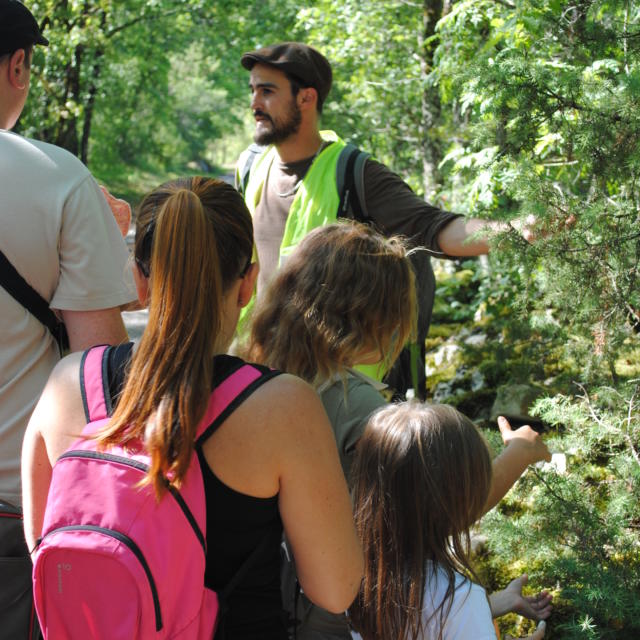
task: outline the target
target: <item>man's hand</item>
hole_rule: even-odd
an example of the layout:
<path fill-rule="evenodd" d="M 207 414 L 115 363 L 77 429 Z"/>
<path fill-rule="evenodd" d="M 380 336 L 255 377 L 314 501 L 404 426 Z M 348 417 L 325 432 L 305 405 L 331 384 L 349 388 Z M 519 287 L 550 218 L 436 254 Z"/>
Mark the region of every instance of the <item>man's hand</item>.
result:
<path fill-rule="evenodd" d="M 539 434 L 527 424 L 514 431 L 506 418 L 499 415 L 497 422 L 505 447 L 518 447 L 527 460 L 527 464 L 532 464 L 544 460 L 548 462 L 551 461 L 551 453 Z"/>
<path fill-rule="evenodd" d="M 547 222 L 544 224 L 533 215 L 531 214 L 519 219 L 512 220 L 509 224 L 510 227 L 518 232 L 528 243 L 532 243 L 538 240 L 546 238 L 564 229 L 568 229 L 574 226 L 576 219 L 573 213 L 564 218 L 551 223 Z"/>
<path fill-rule="evenodd" d="M 101 185 L 100 188 L 106 199 L 112 211 L 121 233 L 123 237 L 126 237 L 130 225 L 132 214 L 130 205 L 124 200 L 114 197 L 105 187 Z"/>

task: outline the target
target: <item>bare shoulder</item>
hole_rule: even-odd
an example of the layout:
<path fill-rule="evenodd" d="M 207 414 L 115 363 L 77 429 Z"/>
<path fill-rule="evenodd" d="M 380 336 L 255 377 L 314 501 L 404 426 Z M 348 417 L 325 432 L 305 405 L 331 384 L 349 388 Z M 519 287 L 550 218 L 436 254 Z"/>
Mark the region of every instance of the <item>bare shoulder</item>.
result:
<path fill-rule="evenodd" d="M 80 369 L 82 358 L 82 353 L 72 353 L 57 363 L 51 374 L 29 422 L 28 430 L 41 433 L 47 444 L 47 448 L 53 460 L 57 458 L 56 454 L 60 449 L 64 450 L 72 440 L 80 434 L 85 424 L 84 408 L 80 386 Z"/>
<path fill-rule="evenodd" d="M 75 352 L 66 356 L 59 361 L 54 368 L 50 376 L 48 383 L 56 387 L 65 388 L 69 385 L 70 387 L 75 386 L 79 392 L 80 368 L 82 360 L 83 352 Z"/>
<path fill-rule="evenodd" d="M 262 400 L 272 402 L 280 402 L 288 397 L 289 401 L 312 402 L 318 399 L 317 393 L 310 385 L 300 378 L 292 374 L 281 373 L 264 384 L 261 388 L 265 392 Z"/>
<path fill-rule="evenodd" d="M 324 410 L 318 395 L 310 385 L 296 376 L 288 374 L 280 374 L 267 382 L 252 396 L 255 402 L 261 404 L 273 420 L 289 422 L 292 417 L 298 421 L 301 414 L 319 412 L 324 416 Z"/>
<path fill-rule="evenodd" d="M 292 481 L 298 481 L 312 470 L 314 458 L 324 459 L 323 452 L 331 446 L 336 449 L 327 416 L 316 393 L 309 385 L 294 376 L 281 374 L 265 382 L 250 394 L 203 444 L 203 451 L 209 465 L 221 480 L 236 490 L 253 496 L 264 497 L 275 495 Z"/>
<path fill-rule="evenodd" d="M 326 413 L 318 395 L 312 387 L 300 378 L 289 374 L 281 374 L 265 383 L 239 408 L 258 421 L 265 427 L 261 431 L 273 442 L 283 442 L 293 445 L 299 441 L 312 442 L 320 438 L 333 437 Z"/>

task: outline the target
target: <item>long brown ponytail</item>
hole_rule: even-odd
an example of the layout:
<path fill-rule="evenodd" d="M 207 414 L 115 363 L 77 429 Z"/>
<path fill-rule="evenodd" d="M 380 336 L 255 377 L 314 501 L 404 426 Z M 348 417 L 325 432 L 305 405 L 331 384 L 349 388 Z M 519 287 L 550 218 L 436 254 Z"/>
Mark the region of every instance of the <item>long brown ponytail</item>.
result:
<path fill-rule="evenodd" d="M 149 320 L 129 369 L 125 385 L 110 423 L 98 436 L 103 447 L 143 439 L 152 460 L 147 480 L 152 483 L 157 496 L 161 496 L 168 482 L 179 485 L 190 463 L 197 426 L 206 409 L 212 384 L 212 359 L 218 345 L 222 324 L 222 299 L 227 288 L 240 274 L 252 252 L 253 236 L 251 218 L 241 197 L 231 186 L 221 181 L 197 177 L 166 183 L 152 192 L 143 200 L 137 216 L 135 258 L 140 269 L 149 277 Z"/>

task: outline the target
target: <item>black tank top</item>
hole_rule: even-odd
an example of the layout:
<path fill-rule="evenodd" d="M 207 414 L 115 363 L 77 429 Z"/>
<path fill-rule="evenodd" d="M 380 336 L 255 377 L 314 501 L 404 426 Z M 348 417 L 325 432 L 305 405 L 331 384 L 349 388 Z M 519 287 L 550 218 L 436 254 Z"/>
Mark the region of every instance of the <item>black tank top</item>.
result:
<path fill-rule="evenodd" d="M 218 640 L 287 640 L 286 619 L 282 606 L 280 588 L 280 544 L 283 529 L 278 506 L 278 496 L 262 499 L 237 492 L 220 481 L 209 467 L 199 446 L 197 452 L 203 476 L 206 504 L 207 557 L 204 584 L 217 592 L 222 591 L 252 552 L 262 545 L 245 576 L 229 595 L 224 604 L 225 611 L 215 637 Z M 115 406 L 124 382 L 133 344 L 108 348 L 106 354 L 107 376 L 112 403 Z M 214 389 L 240 361 L 232 356 L 221 355 L 214 358 Z M 261 542 L 268 537 L 268 543 Z"/>
<path fill-rule="evenodd" d="M 245 561 L 267 536 L 273 543 L 262 548 L 258 556 L 253 559 L 250 570 L 241 582 L 230 594 L 227 599 L 228 608 L 222 629 L 225 640 L 238 639 L 254 640 L 262 639 L 285 640 L 287 636 L 280 591 L 280 544 L 282 528 L 278 507 L 278 496 L 265 499 L 252 497 L 235 491 L 220 481 L 208 466 L 200 449 L 198 453 L 203 474 L 207 507 L 207 557 L 205 579 L 205 586 L 219 592 L 227 585 Z"/>

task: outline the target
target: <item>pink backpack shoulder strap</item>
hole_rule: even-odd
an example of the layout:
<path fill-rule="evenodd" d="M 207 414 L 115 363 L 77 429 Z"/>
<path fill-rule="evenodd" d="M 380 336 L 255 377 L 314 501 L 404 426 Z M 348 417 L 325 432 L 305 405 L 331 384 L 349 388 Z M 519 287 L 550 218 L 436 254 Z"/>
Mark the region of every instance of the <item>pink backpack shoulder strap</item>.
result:
<path fill-rule="evenodd" d="M 260 386 L 281 373 L 260 365 L 246 363 L 240 359 L 229 356 L 223 356 L 227 365 L 225 375 L 218 381 L 210 397 L 207 410 L 199 425 L 196 435 L 196 442 L 201 443 L 209 437 L 230 414 Z M 107 366 L 108 346 L 100 345 L 89 349 L 83 353 L 80 369 L 80 384 L 86 420 L 90 423 L 109 417 L 112 411 Z"/>
<path fill-rule="evenodd" d="M 83 353 L 80 366 L 80 385 L 86 419 L 88 423 L 108 417 L 108 403 L 110 404 L 108 397 L 108 382 L 106 374 L 106 364 L 105 355 L 108 345 L 101 345 L 90 348 Z"/>
<path fill-rule="evenodd" d="M 210 397 L 209 404 L 205 415 L 201 421 L 196 434 L 196 444 L 202 444 L 224 421 L 233 411 L 257 389 L 263 384 L 281 373 L 260 365 L 246 363 L 238 358 L 233 358 L 229 356 L 224 357 L 235 362 L 224 378 L 217 383 Z"/>

